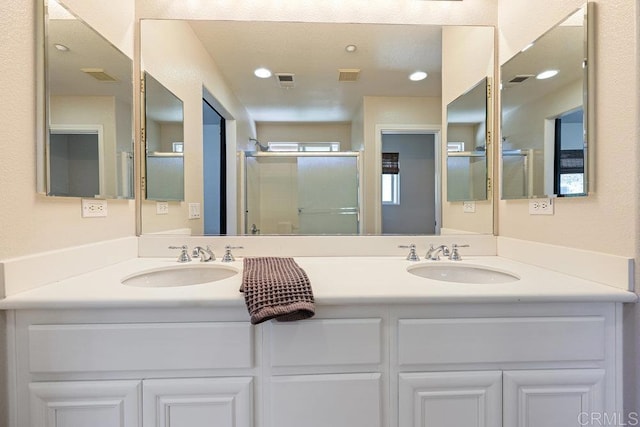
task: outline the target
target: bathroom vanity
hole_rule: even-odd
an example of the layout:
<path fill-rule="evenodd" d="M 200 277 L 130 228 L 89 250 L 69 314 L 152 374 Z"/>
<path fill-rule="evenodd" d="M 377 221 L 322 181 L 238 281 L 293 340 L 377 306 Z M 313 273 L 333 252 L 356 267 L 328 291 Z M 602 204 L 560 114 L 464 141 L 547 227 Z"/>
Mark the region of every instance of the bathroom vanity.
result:
<path fill-rule="evenodd" d="M 463 263 L 510 272 L 520 279 L 509 283 L 457 283 L 438 281 L 410 274 L 406 269 L 417 264 L 394 257 L 295 258 L 310 276 L 316 298 L 316 317 L 298 322 L 271 321 L 252 327 L 240 292 L 241 273 L 212 283 L 180 287 L 146 288 L 121 285 L 121 279 L 137 272 L 176 264 L 174 258 L 133 259 L 15 295 L 1 302 L 8 314 L 14 380 L 12 392 L 13 426 L 132 426 L 325 427 L 408 427 L 434 425 L 531 426 L 579 425 L 579 418 L 594 413 L 620 413 L 621 403 L 621 303 L 636 301 L 633 293 L 499 257 L 468 257 Z M 225 267 L 241 269 L 240 260 Z"/>

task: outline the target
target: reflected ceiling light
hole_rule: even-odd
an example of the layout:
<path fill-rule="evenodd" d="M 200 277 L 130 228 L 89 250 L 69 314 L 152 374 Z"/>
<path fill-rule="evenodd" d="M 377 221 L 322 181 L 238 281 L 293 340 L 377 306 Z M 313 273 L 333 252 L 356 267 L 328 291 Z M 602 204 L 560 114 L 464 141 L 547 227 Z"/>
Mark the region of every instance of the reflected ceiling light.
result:
<path fill-rule="evenodd" d="M 547 79 L 555 76 L 558 74 L 558 70 L 547 70 L 540 73 L 536 76 L 536 79 L 541 80 Z"/>
<path fill-rule="evenodd" d="M 70 50 L 68 47 L 62 44 L 57 43 L 53 46 L 59 51 L 66 52 Z"/>
<path fill-rule="evenodd" d="M 357 50 L 357 46 L 352 44 L 350 44 L 346 46 L 345 49 L 347 52 L 352 53 L 356 51 Z"/>
<path fill-rule="evenodd" d="M 265 79 L 271 77 L 272 75 L 271 71 L 265 68 L 257 68 L 254 72 L 254 74 L 256 77 Z"/>
<path fill-rule="evenodd" d="M 529 44 L 522 49 L 521 52 L 524 52 L 532 47 L 533 47 L 534 43 L 533 42 Z"/>
<path fill-rule="evenodd" d="M 428 75 L 426 72 L 422 71 L 416 71 L 409 76 L 409 79 L 412 81 L 420 81 L 426 79 Z"/>

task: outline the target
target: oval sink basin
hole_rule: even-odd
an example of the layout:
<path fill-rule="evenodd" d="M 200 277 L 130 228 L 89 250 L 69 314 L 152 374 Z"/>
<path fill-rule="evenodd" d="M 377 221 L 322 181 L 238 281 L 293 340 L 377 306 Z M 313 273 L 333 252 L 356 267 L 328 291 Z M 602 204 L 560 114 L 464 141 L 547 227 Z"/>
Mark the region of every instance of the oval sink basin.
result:
<path fill-rule="evenodd" d="M 422 264 L 408 267 L 408 272 L 414 275 L 434 280 L 450 282 L 481 284 L 506 283 L 518 281 L 519 277 L 513 274 L 495 269 L 481 266 L 465 264 L 437 264 Z"/>
<path fill-rule="evenodd" d="M 151 269 L 125 277 L 120 282 L 125 285 L 140 287 L 172 287 L 194 285 L 201 284 L 223 280 L 235 276 L 239 271 L 231 267 L 216 265 L 188 265 L 186 266 L 175 266 L 163 268 Z"/>

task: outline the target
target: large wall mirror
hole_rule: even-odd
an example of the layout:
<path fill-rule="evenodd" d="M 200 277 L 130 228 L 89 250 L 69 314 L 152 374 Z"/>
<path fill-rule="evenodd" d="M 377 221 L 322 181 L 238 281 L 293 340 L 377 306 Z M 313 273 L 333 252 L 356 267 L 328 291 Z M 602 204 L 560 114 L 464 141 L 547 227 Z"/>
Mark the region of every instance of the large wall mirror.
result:
<path fill-rule="evenodd" d="M 141 67 L 184 102 L 184 201 L 168 201 L 168 211 L 152 200 L 144 200 L 141 207 L 141 233 L 167 233 L 212 234 L 206 220 L 215 215 L 222 234 L 330 234 L 340 227 L 324 230 L 300 225 L 316 217 L 325 221 L 354 219 L 353 234 L 437 234 L 445 229 L 490 234 L 493 220 L 490 215 L 474 221 L 478 227 L 453 224 L 448 209 L 462 210 L 462 203 L 451 205 L 441 191 L 446 172 L 446 142 L 443 138 L 443 87 L 456 86 L 447 94 L 468 92 L 494 61 L 494 28 L 474 27 L 485 30 L 486 37 L 466 36 L 470 27 L 459 27 L 461 34 L 448 45 L 443 29 L 455 34 L 455 28 L 430 25 L 356 24 L 288 22 L 156 20 L 143 18 L 140 25 Z M 340 182 L 356 183 L 352 200 L 343 207 L 307 200 L 314 193 L 326 202 L 326 192 L 341 186 L 337 182 L 307 190 L 306 172 L 288 156 L 273 155 L 282 150 L 304 152 L 305 165 L 323 157 L 315 152 L 339 152 L 325 157 L 336 163 L 342 154 L 357 153 L 359 166 L 350 169 Z M 208 184 L 206 176 L 212 168 L 226 174 L 226 185 Z M 225 158 L 208 161 L 206 155 L 210 143 Z M 387 226 L 400 207 L 408 212 L 395 217 L 405 229 Z M 456 64 L 456 72 L 443 76 L 442 67 L 448 61 Z M 398 161 L 391 170 L 382 163 L 392 153 Z M 486 57 L 459 58 L 467 48 L 474 54 L 481 52 Z M 274 218 L 275 213 L 290 205 L 286 218 Z M 224 198 L 211 213 L 208 201 Z M 481 72 L 468 73 L 468 63 L 477 64 Z M 415 216 L 416 227 L 407 227 L 409 215 Z M 471 225 L 470 215 L 459 220 Z M 333 165 L 327 165 L 327 178 Z"/>
<path fill-rule="evenodd" d="M 479 82 L 470 90 L 457 98 L 447 105 L 447 201 L 466 201 L 487 200 L 487 146 L 488 116 L 487 112 L 489 79 L 485 78 Z"/>
<path fill-rule="evenodd" d="M 587 161 L 588 129 L 587 38 L 587 6 L 585 5 L 529 45 L 501 67 L 502 143 L 502 187 L 501 198 L 506 199 L 516 199 L 542 197 L 553 197 L 586 196 L 588 191 Z"/>
<path fill-rule="evenodd" d="M 94 198 L 133 198 L 133 109 L 132 60 L 81 19 L 60 0 L 46 0 L 44 18 L 45 37 L 44 56 L 45 105 L 44 120 L 44 134 L 38 149 L 39 160 L 38 191 L 53 196 Z"/>

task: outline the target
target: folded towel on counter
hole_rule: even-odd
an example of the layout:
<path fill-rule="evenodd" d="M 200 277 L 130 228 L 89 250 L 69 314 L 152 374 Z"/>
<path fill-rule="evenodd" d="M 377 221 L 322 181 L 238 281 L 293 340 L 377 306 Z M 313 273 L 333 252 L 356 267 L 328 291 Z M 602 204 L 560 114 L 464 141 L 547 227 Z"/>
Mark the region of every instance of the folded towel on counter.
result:
<path fill-rule="evenodd" d="M 305 319 L 311 317 L 315 314 L 314 298 L 309 280 L 305 271 L 297 265 L 293 258 L 265 257 L 243 258 L 243 277 L 240 292 L 243 292 L 248 311 L 251 317 L 251 324 L 257 324 L 273 318 L 282 321 L 289 321 Z"/>

